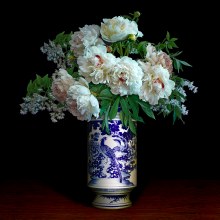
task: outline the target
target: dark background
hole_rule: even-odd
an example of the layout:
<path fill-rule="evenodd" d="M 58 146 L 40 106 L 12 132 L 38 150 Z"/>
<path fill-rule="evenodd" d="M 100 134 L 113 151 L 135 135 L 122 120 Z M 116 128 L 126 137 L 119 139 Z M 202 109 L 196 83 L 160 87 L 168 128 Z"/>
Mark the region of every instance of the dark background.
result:
<path fill-rule="evenodd" d="M 151 178 L 203 178 L 220 179 L 220 163 L 218 150 L 219 110 L 217 104 L 219 99 L 218 94 L 219 83 L 218 79 L 219 71 L 218 64 L 215 53 L 217 43 L 214 39 L 215 35 L 213 28 L 214 17 L 206 15 L 212 11 L 209 5 L 202 4 L 195 6 L 186 3 L 182 4 L 168 2 L 158 3 L 152 3 L 141 1 L 100 1 L 70 3 L 63 1 L 56 3 L 52 3 L 47 6 L 43 3 L 36 2 L 32 2 L 18 5 L 13 4 L 14 11 L 11 15 L 12 20 L 5 30 L 5 39 L 2 46 L 6 47 L 5 58 L 3 65 L 2 97 L 4 101 L 2 105 L 2 135 L 0 168 L 1 178 L 43 178 L 50 179 L 57 178 L 63 181 L 74 180 L 79 177 L 80 184 L 86 185 L 86 122 L 82 122 L 69 115 L 63 120 L 55 124 L 51 122 L 47 111 L 34 115 L 20 116 L 19 111 L 22 98 L 26 93 L 26 87 L 30 79 L 34 79 L 35 75 L 53 74 L 55 66 L 46 60 L 46 56 L 41 53 L 40 47 L 61 32 L 77 31 L 86 24 L 100 24 L 103 18 L 110 18 L 139 10 L 142 14 L 139 23 L 139 30 L 144 33 L 143 39 L 156 43 L 162 40 L 168 30 L 173 37 L 178 38 L 177 44 L 183 52 L 180 58 L 190 63 L 193 67 L 186 67 L 180 76 L 193 81 L 198 88 L 198 94 L 188 93 L 188 99 L 186 103 L 190 114 L 184 117 L 185 124 L 178 120 L 173 126 L 171 117 L 165 118 L 159 117 L 155 120 L 147 119 L 145 124 L 138 124 L 138 176 L 140 185 Z"/>

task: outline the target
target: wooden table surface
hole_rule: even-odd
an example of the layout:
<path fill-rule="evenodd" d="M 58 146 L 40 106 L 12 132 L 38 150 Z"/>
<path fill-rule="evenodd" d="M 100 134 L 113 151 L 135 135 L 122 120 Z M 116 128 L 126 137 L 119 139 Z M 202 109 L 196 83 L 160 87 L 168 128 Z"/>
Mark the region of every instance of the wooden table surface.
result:
<path fill-rule="evenodd" d="M 117 220 L 132 219 L 136 220 L 140 219 L 149 220 L 167 219 L 178 220 L 220 220 L 220 180 L 186 179 L 171 179 L 167 180 L 163 179 L 159 179 L 149 180 L 144 187 L 133 191 L 131 195 L 133 205 L 127 209 L 111 210 L 99 209 L 91 206 L 90 204 L 93 195 L 90 195 L 90 191 L 85 188 L 71 189 L 67 187 L 65 191 L 65 183 L 61 187 L 57 187 L 49 181 L 38 180 L 34 179 L 9 179 L 0 181 L 0 220 L 43 220 L 71 220 L 76 219 Z"/>

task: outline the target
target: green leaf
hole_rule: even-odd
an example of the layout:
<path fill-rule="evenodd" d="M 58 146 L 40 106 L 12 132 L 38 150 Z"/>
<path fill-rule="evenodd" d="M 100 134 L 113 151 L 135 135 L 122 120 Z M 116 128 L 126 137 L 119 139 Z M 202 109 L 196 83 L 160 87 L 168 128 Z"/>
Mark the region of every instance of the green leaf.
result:
<path fill-rule="evenodd" d="M 139 43 L 137 47 L 138 50 L 142 50 L 142 49 L 146 48 L 146 47 L 148 43 L 147 41 L 143 41 Z"/>
<path fill-rule="evenodd" d="M 76 78 L 80 78 L 78 77 L 80 76 L 78 72 L 72 72 L 71 76 L 76 79 Z"/>
<path fill-rule="evenodd" d="M 123 120 L 124 122 L 124 114 L 121 110 L 119 113 L 119 117 L 122 122 L 122 124 L 124 124 Z"/>
<path fill-rule="evenodd" d="M 177 71 L 179 72 L 180 70 L 181 64 L 179 60 L 176 60 Z"/>
<path fill-rule="evenodd" d="M 67 68 L 66 70 L 68 73 L 68 75 L 69 73 L 72 77 L 74 68 L 70 67 L 71 68 Z"/>
<path fill-rule="evenodd" d="M 175 42 L 169 41 L 171 42 L 169 42 L 173 49 L 174 48 L 178 48 L 178 47 Z"/>
<path fill-rule="evenodd" d="M 108 109 L 109 107 L 110 109 L 111 101 L 109 100 L 102 100 L 101 103 L 100 112 L 100 116 L 102 116 Z"/>
<path fill-rule="evenodd" d="M 177 117 L 180 118 L 181 118 L 182 113 L 181 115 L 181 109 L 177 106 L 175 106 L 174 109 L 175 112 Z"/>
<path fill-rule="evenodd" d="M 177 38 L 171 38 L 170 41 L 174 41 L 173 42 L 179 39 Z"/>
<path fill-rule="evenodd" d="M 51 78 L 48 77 L 48 75 L 46 75 L 43 77 L 42 77 L 38 75 L 36 75 L 36 77 L 34 81 L 30 80 L 27 87 L 27 94 L 28 96 L 32 96 L 35 93 L 39 94 L 42 93 L 47 93 L 51 88 L 52 81 Z"/>
<path fill-rule="evenodd" d="M 33 84 L 32 80 L 30 80 L 27 87 L 27 96 L 31 96 L 30 95 L 33 89 Z"/>
<path fill-rule="evenodd" d="M 60 41 L 63 37 L 65 32 L 64 31 L 56 35 L 56 37 L 54 41 L 57 42 L 55 41 Z"/>
<path fill-rule="evenodd" d="M 120 98 L 120 96 L 118 97 L 117 98 L 113 104 L 109 113 L 109 118 L 112 119 L 116 117 L 118 110 Z"/>
<path fill-rule="evenodd" d="M 137 96 L 133 95 L 129 95 L 131 96 L 128 96 L 128 101 L 133 113 L 134 117 L 136 117 L 137 119 L 139 112 L 139 106 L 137 100 Z"/>
<path fill-rule="evenodd" d="M 60 47 L 68 47 L 66 46 L 70 43 L 69 42 L 71 39 L 72 32 L 68 33 L 70 34 L 65 34 L 65 32 L 60 32 L 62 33 L 57 34 L 55 39 L 53 40 L 55 44 L 59 45 L 58 44 L 62 46 Z"/>
<path fill-rule="evenodd" d="M 122 110 L 126 116 L 129 116 L 129 108 L 128 104 L 123 97 L 122 99 L 121 97 L 120 101 L 120 105 L 121 103 Z"/>
<path fill-rule="evenodd" d="M 192 67 L 189 63 L 185 62 L 186 61 L 179 60 L 180 63 L 186 66 Z"/>
<path fill-rule="evenodd" d="M 174 59 L 174 67 L 176 70 L 177 68 L 178 74 L 181 69 L 181 64 L 179 60 L 175 58 Z"/>
<path fill-rule="evenodd" d="M 123 126 L 127 127 L 128 125 L 128 118 L 124 113 L 123 111 L 120 111 L 119 115 L 120 117 L 121 122 L 122 121 Z"/>
<path fill-rule="evenodd" d="M 92 83 L 89 84 L 90 90 L 90 91 L 94 92 L 92 93 L 100 94 L 103 90 L 107 88 L 107 86 L 103 84 L 100 84 L 96 85 Z M 104 93 L 107 91 L 102 92 Z"/>
<path fill-rule="evenodd" d="M 50 89 L 52 82 L 52 81 L 48 76 L 48 74 L 46 75 L 42 78 L 42 83 L 46 90 L 47 88 L 47 90 Z"/>
<path fill-rule="evenodd" d="M 140 122 L 145 123 L 142 117 L 140 116 L 134 116 L 132 113 L 131 116 L 135 121 L 139 121 Z"/>
<path fill-rule="evenodd" d="M 133 134 L 134 132 L 135 136 L 137 134 L 136 131 L 136 127 L 134 122 L 130 116 L 129 121 L 129 127 Z"/>
<path fill-rule="evenodd" d="M 181 110 L 178 106 L 174 106 L 173 115 L 173 124 L 174 124 L 177 118 L 182 119 L 182 115 Z"/>
<path fill-rule="evenodd" d="M 139 43 L 137 47 L 138 53 L 143 57 L 145 57 L 147 53 L 146 47 L 148 43 L 147 41 L 143 41 Z"/>
<path fill-rule="evenodd" d="M 173 54 L 170 54 L 171 57 L 175 57 L 180 55 L 182 52 L 183 51 L 179 51 Z"/>
<path fill-rule="evenodd" d="M 176 113 L 177 112 L 173 111 L 173 125 L 175 123 L 177 116 L 176 117 Z"/>
<path fill-rule="evenodd" d="M 109 88 L 106 88 L 102 90 L 99 95 L 101 97 L 112 98 L 113 96 L 113 95 L 110 90 Z"/>
<path fill-rule="evenodd" d="M 123 124 L 126 128 L 128 125 L 128 115 L 127 117 L 124 113 L 124 117 Z"/>
<path fill-rule="evenodd" d="M 150 107 L 150 104 L 146 102 L 142 101 L 137 102 L 139 103 L 143 111 L 151 118 L 155 119 L 154 113 L 153 112 Z"/>
<path fill-rule="evenodd" d="M 155 46 L 156 48 L 156 50 L 162 50 L 166 47 L 165 44 L 161 43 L 159 43 Z"/>
<path fill-rule="evenodd" d="M 166 39 L 169 40 L 170 40 L 170 34 L 167 30 Z"/>
<path fill-rule="evenodd" d="M 171 44 L 169 44 L 166 46 L 170 49 L 172 49 L 173 48 Z"/>
<path fill-rule="evenodd" d="M 109 126 L 108 121 L 108 115 L 110 107 L 111 106 L 109 106 L 105 114 L 104 121 L 103 119 L 104 124 L 102 123 L 103 130 L 104 128 L 107 133 L 108 134 L 110 134 Z"/>
<path fill-rule="evenodd" d="M 172 108 L 171 104 L 169 104 L 166 106 L 169 112 L 171 112 Z"/>
<path fill-rule="evenodd" d="M 39 86 L 41 85 L 41 77 L 38 75 L 36 75 L 36 79 L 35 79 L 34 83 Z"/>

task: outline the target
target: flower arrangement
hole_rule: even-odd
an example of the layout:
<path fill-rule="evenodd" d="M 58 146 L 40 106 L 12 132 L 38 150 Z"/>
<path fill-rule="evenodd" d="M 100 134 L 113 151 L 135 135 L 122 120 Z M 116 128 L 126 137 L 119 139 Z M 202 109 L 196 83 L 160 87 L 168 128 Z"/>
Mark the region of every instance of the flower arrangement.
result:
<path fill-rule="evenodd" d="M 58 34 L 55 39 L 46 43 L 40 48 L 43 53 L 47 55 L 48 61 L 52 61 L 58 66 L 53 74 L 42 76 L 36 75 L 36 79 L 30 81 L 27 87 L 27 94 L 23 99 L 21 106 L 21 114 L 26 114 L 29 112 L 35 114 L 42 110 L 47 110 L 49 113 L 53 122 L 57 121 L 64 118 L 66 112 L 69 112 L 79 120 L 84 120 L 89 121 L 93 118 L 103 118 L 102 128 L 109 132 L 108 120 L 114 118 L 118 112 L 124 126 L 129 127 L 133 133 L 137 132 L 133 121 L 144 122 L 143 118 L 140 114 L 141 111 L 151 118 L 155 119 L 155 114 L 162 114 L 166 116 L 173 113 L 173 123 L 177 118 L 182 120 L 182 116 L 189 114 L 184 103 L 187 96 L 185 87 L 196 93 L 198 88 L 191 81 L 182 78 L 177 74 L 183 70 L 183 66 L 192 66 L 186 62 L 177 58 L 182 52 L 171 52 L 178 47 L 176 43 L 177 38 L 171 38 L 169 32 L 167 32 L 165 39 L 157 44 L 146 41 L 141 41 L 143 34 L 138 28 L 137 24 L 140 16 L 140 12 L 135 12 L 125 16 L 116 16 L 110 19 L 103 19 L 100 25 L 86 25 L 73 33 L 68 33 L 63 32 Z"/>

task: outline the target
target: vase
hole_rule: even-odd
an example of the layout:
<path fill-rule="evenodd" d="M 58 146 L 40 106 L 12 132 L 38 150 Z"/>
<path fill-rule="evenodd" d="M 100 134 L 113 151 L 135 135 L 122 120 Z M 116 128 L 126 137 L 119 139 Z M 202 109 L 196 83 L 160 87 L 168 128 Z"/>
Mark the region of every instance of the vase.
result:
<path fill-rule="evenodd" d="M 130 193 L 137 185 L 137 137 L 127 128 L 123 126 L 118 116 L 114 119 L 108 121 L 110 131 L 108 135 L 106 131 L 102 130 L 102 119 L 94 119 L 89 122 L 88 131 L 87 150 L 88 153 L 87 158 L 88 186 L 95 194 L 92 204 L 94 207 L 106 209 L 120 209 L 130 207 L 132 204 L 130 197 Z"/>

